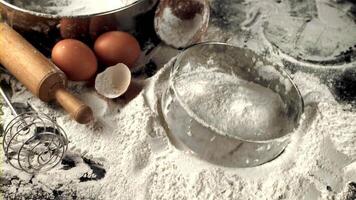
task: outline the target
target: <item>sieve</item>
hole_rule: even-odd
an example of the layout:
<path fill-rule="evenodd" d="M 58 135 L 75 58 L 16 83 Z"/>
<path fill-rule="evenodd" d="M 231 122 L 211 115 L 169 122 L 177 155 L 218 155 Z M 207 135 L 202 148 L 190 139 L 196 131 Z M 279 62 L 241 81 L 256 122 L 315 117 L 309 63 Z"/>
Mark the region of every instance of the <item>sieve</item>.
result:
<path fill-rule="evenodd" d="M 252 51 L 223 43 L 209 42 L 195 45 L 188 48 L 179 54 L 172 68 L 169 79 L 169 85 L 162 97 L 162 112 L 168 128 L 170 136 L 185 146 L 187 151 L 202 159 L 218 165 L 229 167 L 251 167 L 263 164 L 275 158 L 283 151 L 290 141 L 292 133 L 298 128 L 303 110 L 303 100 L 298 89 L 289 76 L 281 67 L 268 61 Z M 239 95 L 239 90 L 243 85 L 253 83 L 279 96 L 282 103 L 279 107 L 272 104 L 262 106 L 252 104 L 248 109 L 255 109 L 257 116 L 251 118 L 246 110 L 236 110 L 234 105 L 241 103 L 244 97 Z M 270 109 L 271 106 L 271 115 L 266 116 L 259 110 Z M 258 124 L 266 122 L 271 123 L 266 126 Z M 262 99 L 269 96 L 261 96 Z M 247 101 L 250 103 L 255 101 Z"/>
<path fill-rule="evenodd" d="M 127 31 L 131 31 L 135 30 L 140 22 L 145 19 L 148 12 L 154 8 L 158 0 L 139 0 L 127 6 L 118 8 L 113 8 L 105 12 L 101 12 L 88 14 L 82 14 L 67 16 L 36 12 L 18 7 L 10 3 L 9 0 L 0 0 L 0 12 L 3 19 L 16 30 L 22 33 L 30 33 L 36 37 L 41 38 L 42 43 L 53 43 L 62 38 L 78 38 L 89 42 L 96 38 L 101 33 L 117 29 Z"/>

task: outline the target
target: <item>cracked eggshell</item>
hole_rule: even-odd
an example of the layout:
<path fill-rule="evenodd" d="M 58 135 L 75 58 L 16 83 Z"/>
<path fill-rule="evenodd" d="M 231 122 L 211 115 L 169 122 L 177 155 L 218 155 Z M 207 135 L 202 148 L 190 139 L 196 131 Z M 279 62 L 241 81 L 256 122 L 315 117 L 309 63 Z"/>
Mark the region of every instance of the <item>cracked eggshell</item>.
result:
<path fill-rule="evenodd" d="M 95 80 L 95 88 L 99 94 L 103 95 L 103 96 L 111 99 L 116 98 L 120 96 L 126 92 L 130 84 L 131 80 L 131 73 L 129 69 L 125 64 L 119 63 L 119 64 L 109 67 L 104 71 L 102 73 L 98 74 Z"/>

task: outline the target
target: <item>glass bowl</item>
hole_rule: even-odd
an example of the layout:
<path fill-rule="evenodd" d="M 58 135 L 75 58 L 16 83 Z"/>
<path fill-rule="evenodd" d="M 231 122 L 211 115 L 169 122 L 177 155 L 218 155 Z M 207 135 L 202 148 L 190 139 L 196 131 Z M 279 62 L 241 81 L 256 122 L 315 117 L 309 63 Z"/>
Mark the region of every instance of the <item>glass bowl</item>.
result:
<path fill-rule="evenodd" d="M 162 112 L 169 131 L 170 137 L 180 142 L 198 157 L 215 164 L 230 167 L 251 167 L 263 164 L 277 157 L 285 148 L 289 142 L 292 132 L 298 127 L 303 110 L 303 100 L 298 89 L 289 76 L 280 66 L 273 64 L 249 50 L 222 43 L 209 42 L 195 45 L 186 49 L 177 57 L 170 74 L 168 87 L 162 97 Z"/>

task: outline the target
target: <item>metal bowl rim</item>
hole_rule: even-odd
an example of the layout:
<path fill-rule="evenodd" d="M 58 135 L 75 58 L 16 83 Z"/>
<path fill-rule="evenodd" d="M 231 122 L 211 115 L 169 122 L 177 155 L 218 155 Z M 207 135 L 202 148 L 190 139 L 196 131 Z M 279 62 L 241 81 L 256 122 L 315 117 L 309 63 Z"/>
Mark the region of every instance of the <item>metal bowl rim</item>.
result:
<path fill-rule="evenodd" d="M 88 18 L 92 17 L 109 15 L 115 13 L 128 9 L 148 0 L 137 0 L 133 3 L 123 7 L 112 9 L 114 10 L 109 10 L 107 11 L 89 14 L 69 15 L 57 15 L 45 13 L 37 12 L 25 9 L 14 5 L 4 0 L 0 0 L 0 6 L 3 5 L 16 11 L 34 16 L 39 17 L 50 19 L 54 19 L 71 18 Z"/>

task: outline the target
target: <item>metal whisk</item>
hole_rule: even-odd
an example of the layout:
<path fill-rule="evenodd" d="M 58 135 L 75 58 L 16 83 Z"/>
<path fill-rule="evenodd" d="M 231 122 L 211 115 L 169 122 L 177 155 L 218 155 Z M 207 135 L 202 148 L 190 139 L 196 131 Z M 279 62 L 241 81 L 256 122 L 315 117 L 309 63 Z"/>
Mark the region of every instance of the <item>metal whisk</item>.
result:
<path fill-rule="evenodd" d="M 0 93 L 4 100 L 11 110 L 12 113 L 15 117 L 7 125 L 4 130 L 3 143 L 3 148 L 5 153 L 6 161 L 15 168 L 32 174 L 51 169 L 61 162 L 62 158 L 63 158 L 68 146 L 68 140 L 64 131 L 53 119 L 46 115 L 35 112 L 28 112 L 20 114 L 19 115 L 2 88 L 0 86 Z"/>

